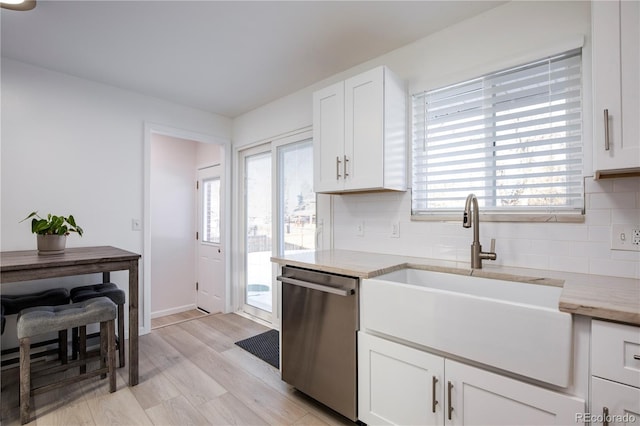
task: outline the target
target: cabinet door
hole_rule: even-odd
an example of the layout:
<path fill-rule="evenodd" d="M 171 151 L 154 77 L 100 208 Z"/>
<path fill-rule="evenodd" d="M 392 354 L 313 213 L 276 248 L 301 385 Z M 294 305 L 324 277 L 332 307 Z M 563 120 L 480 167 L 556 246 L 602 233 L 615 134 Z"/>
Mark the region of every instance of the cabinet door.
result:
<path fill-rule="evenodd" d="M 594 133 L 593 137 L 594 151 L 594 167 L 595 171 L 612 171 L 640 167 L 640 108 L 639 104 L 640 92 L 640 4 L 636 1 L 594 1 L 592 5 L 593 65 L 593 75 Z M 609 113 L 605 117 L 605 110 Z"/>
<path fill-rule="evenodd" d="M 345 167 L 346 172 L 345 185 L 345 190 L 355 190 L 384 187 L 384 169 L 383 165 L 384 155 L 384 67 L 379 67 L 370 71 L 360 74 L 345 81 Z"/>
<path fill-rule="evenodd" d="M 585 413 L 585 401 L 578 398 L 572 397 L 499 375 L 452 361 L 446 359 L 445 364 L 446 381 L 443 385 L 445 389 L 445 423 L 452 425 L 561 425 L 576 424 L 576 413 Z"/>
<path fill-rule="evenodd" d="M 313 93 L 313 133 L 314 155 L 314 192 L 332 192 L 342 190 L 344 185 L 344 82 L 340 82 Z"/>
<path fill-rule="evenodd" d="M 590 419 L 592 425 L 603 425 L 608 423 L 609 426 L 628 424 L 633 424 L 640 421 L 640 389 L 595 377 L 592 378 Z"/>
<path fill-rule="evenodd" d="M 359 384 L 358 399 L 358 419 L 368 425 L 383 424 L 416 425 L 442 425 L 444 420 L 442 387 L 444 362 L 443 358 L 360 332 L 358 332 L 358 380 Z"/>

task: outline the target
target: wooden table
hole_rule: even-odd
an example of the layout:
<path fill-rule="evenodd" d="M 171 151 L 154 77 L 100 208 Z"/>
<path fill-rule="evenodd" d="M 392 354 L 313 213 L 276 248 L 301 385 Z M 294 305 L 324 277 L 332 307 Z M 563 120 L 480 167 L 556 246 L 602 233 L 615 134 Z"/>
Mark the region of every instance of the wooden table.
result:
<path fill-rule="evenodd" d="M 129 385 L 133 386 L 139 383 L 138 352 L 139 321 L 138 304 L 139 297 L 138 280 L 138 262 L 141 256 L 115 247 L 108 246 L 94 247 L 67 248 L 63 254 L 51 255 L 38 255 L 37 250 L 0 252 L 0 283 L 8 283 L 77 275 L 97 273 L 103 273 L 103 282 L 109 282 L 109 273 L 113 271 L 128 270 L 129 280 Z M 119 337 L 124 340 L 124 336 Z"/>

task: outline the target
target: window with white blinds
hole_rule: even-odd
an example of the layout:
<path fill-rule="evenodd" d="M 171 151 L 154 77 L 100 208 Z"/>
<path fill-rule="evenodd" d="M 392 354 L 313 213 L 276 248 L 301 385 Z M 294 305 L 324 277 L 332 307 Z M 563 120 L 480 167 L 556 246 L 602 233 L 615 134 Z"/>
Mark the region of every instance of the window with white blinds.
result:
<path fill-rule="evenodd" d="M 417 216 L 462 211 L 467 194 L 475 193 L 483 212 L 504 213 L 582 213 L 584 205 L 583 186 L 582 95 L 581 50 L 576 50 L 444 88 L 413 95 L 413 160 L 412 213 Z"/>

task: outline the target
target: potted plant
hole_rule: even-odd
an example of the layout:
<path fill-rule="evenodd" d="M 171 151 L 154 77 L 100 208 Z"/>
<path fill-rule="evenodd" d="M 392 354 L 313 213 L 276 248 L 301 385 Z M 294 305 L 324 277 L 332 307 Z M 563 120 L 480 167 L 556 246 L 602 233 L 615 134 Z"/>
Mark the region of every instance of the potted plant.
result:
<path fill-rule="evenodd" d="M 37 246 L 39 254 L 46 255 L 63 253 L 66 245 L 66 238 L 71 232 L 75 232 L 82 237 L 83 232 L 82 228 L 76 224 L 73 214 L 67 217 L 48 214 L 46 218 L 42 218 L 34 211 L 21 221 L 32 219 L 31 225 L 32 233 L 37 234 Z"/>

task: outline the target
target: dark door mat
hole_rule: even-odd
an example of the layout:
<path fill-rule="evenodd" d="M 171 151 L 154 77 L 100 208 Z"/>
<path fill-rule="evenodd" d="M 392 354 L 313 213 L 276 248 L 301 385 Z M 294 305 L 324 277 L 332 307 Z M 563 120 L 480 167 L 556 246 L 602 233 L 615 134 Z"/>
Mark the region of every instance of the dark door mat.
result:
<path fill-rule="evenodd" d="M 234 343 L 235 344 L 278 369 L 279 369 L 279 334 L 278 330 L 271 330 L 246 339 Z"/>

